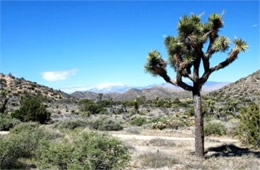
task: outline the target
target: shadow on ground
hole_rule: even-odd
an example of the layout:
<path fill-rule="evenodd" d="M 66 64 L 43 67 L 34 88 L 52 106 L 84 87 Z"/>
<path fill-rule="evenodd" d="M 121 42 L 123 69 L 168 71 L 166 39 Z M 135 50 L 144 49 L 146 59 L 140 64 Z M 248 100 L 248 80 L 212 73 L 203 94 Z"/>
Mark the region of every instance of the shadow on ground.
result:
<path fill-rule="evenodd" d="M 206 158 L 217 157 L 233 157 L 247 155 L 251 155 L 257 158 L 260 158 L 260 152 L 250 151 L 249 149 L 245 148 L 241 148 L 236 146 L 232 144 L 228 145 L 223 145 L 215 147 L 210 147 L 206 152 L 206 154 L 210 152 L 214 152 L 213 153 L 207 156 L 206 157 Z"/>

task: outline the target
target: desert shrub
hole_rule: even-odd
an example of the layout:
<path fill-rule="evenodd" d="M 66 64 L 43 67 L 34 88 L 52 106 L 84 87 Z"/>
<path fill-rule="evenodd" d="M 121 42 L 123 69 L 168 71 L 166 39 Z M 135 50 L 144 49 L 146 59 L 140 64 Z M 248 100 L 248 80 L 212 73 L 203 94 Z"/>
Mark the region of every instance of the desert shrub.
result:
<path fill-rule="evenodd" d="M 165 123 L 159 122 L 155 122 L 157 123 L 152 123 L 152 127 L 151 125 L 152 129 L 157 129 L 162 130 L 168 127 L 167 126 Z"/>
<path fill-rule="evenodd" d="M 139 156 L 138 155 L 138 160 L 142 161 L 141 162 L 141 165 L 145 167 L 152 168 L 173 167 L 172 166 L 178 163 L 178 161 L 171 155 L 165 154 L 167 153 L 159 152 L 159 151 L 155 153 L 151 152 L 148 152 L 143 154 Z"/>
<path fill-rule="evenodd" d="M 40 127 L 39 124 L 35 123 L 21 123 L 11 130 L 9 136 L 10 139 L 19 139 L 19 143 L 20 153 L 19 151 L 20 156 L 25 157 L 31 157 L 35 155 L 35 151 L 39 146 L 40 141 L 43 140 L 48 140 L 56 138 L 57 136 L 49 131 L 45 129 Z"/>
<path fill-rule="evenodd" d="M 254 147 L 260 147 L 260 119 L 259 108 L 256 104 L 252 104 L 246 108 L 243 108 L 240 113 L 240 125 L 238 129 L 238 133 L 240 138 L 242 142 L 246 144 L 251 145 Z"/>
<path fill-rule="evenodd" d="M 43 169 L 86 169 L 93 170 L 98 169 L 102 170 L 115 169 L 122 169 L 126 166 L 130 159 L 128 152 L 125 146 L 119 141 L 98 133 L 90 132 L 85 131 L 78 136 L 72 137 L 72 140 L 68 141 L 65 140 L 61 141 L 57 141 L 47 142 L 43 143 L 37 153 L 37 158 L 39 161 L 39 166 Z"/>
<path fill-rule="evenodd" d="M 69 120 L 60 122 L 56 125 L 54 126 L 61 129 L 68 129 L 72 130 L 78 128 L 84 128 L 88 126 L 88 122 L 84 120 L 76 119 L 78 120 Z"/>
<path fill-rule="evenodd" d="M 19 153 L 20 153 L 21 148 L 19 146 L 20 142 L 18 138 L 11 138 L 13 139 L 5 138 L 0 138 L 0 169 L 8 169 L 15 168 L 19 167 L 18 163 L 19 164 L 18 160 L 20 157 Z"/>
<path fill-rule="evenodd" d="M 39 127 L 39 124 L 33 123 L 21 123 L 13 128 L 10 132 L 10 133 L 7 137 L 0 139 L 0 169 L 17 168 L 18 168 L 22 166 L 20 162 L 19 163 L 19 158 L 30 158 L 34 157 L 37 149 L 39 148 L 41 141 L 45 140 L 49 140 L 53 138 L 54 136 L 46 130 L 42 128 Z"/>
<path fill-rule="evenodd" d="M 152 128 L 154 129 L 158 129 L 162 130 L 166 128 L 173 129 L 178 129 L 182 127 L 188 126 L 189 124 L 189 122 L 180 117 L 175 117 L 167 118 L 163 117 L 161 118 L 157 118 L 153 119 L 150 121 L 152 124 Z"/>
<path fill-rule="evenodd" d="M 19 124 L 21 123 L 20 120 L 10 117 L 12 116 L 6 115 L 0 115 L 0 131 L 7 131 Z"/>
<path fill-rule="evenodd" d="M 90 127 L 96 130 L 107 131 L 118 131 L 123 129 L 123 128 L 120 122 L 117 121 L 107 117 L 103 116 L 101 117 L 100 117 L 96 120 L 92 122 L 90 122 Z"/>
<path fill-rule="evenodd" d="M 16 118 L 24 122 L 33 121 L 39 122 L 43 124 L 50 120 L 51 113 L 46 110 L 46 106 L 42 104 L 42 99 L 39 97 L 35 97 L 27 96 L 21 100 L 21 107 L 13 113 L 12 112 L 12 117 Z"/>
<path fill-rule="evenodd" d="M 79 104 L 79 108 L 81 112 L 88 114 L 86 115 L 97 114 L 103 114 L 107 111 L 106 110 L 104 107 L 104 102 L 100 102 L 102 101 L 95 103 L 94 101 L 86 99 L 82 99 L 84 100 L 80 100 L 78 104 Z"/>
<path fill-rule="evenodd" d="M 173 142 L 175 141 L 165 139 L 157 138 L 153 138 L 155 139 L 151 139 L 149 142 L 150 145 L 155 146 L 172 147 L 177 145 Z"/>
<path fill-rule="evenodd" d="M 204 128 L 204 132 L 206 136 L 211 135 L 225 135 L 227 130 L 226 130 L 225 126 L 219 123 L 206 123 Z"/>
<path fill-rule="evenodd" d="M 142 117 L 134 117 L 130 122 L 131 125 L 140 126 L 145 125 L 143 124 L 147 123 L 146 118 Z"/>

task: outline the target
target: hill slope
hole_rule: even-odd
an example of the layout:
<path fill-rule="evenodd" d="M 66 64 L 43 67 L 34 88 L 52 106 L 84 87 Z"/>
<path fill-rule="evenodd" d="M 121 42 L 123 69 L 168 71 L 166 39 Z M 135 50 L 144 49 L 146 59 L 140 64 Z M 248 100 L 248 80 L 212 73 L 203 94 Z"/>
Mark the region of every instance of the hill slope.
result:
<path fill-rule="evenodd" d="M 5 99 L 9 99 L 7 103 L 7 107 L 8 111 L 11 111 L 17 108 L 20 104 L 20 100 L 21 96 L 23 96 L 27 94 L 33 96 L 37 96 L 39 95 L 47 99 L 48 103 L 65 103 L 63 102 L 69 103 L 73 103 L 71 102 L 75 100 L 75 98 L 59 90 L 55 90 L 51 88 L 41 85 L 37 84 L 36 82 L 32 82 L 24 79 L 25 78 L 17 78 L 11 75 L 5 75 L 1 73 L 0 74 L 0 107 L 2 106 L 5 100 Z"/>
<path fill-rule="evenodd" d="M 254 73 L 233 83 L 230 84 L 218 90 L 209 93 L 209 96 L 214 97 L 220 100 L 231 100 L 248 101 L 252 101 L 258 103 L 260 102 L 260 70 L 259 70 Z"/>

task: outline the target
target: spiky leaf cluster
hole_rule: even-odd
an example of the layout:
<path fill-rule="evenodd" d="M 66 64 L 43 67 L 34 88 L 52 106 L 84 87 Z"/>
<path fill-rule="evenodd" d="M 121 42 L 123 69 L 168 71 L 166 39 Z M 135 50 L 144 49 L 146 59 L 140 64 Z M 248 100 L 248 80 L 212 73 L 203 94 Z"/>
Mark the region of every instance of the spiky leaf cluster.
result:
<path fill-rule="evenodd" d="M 154 67 L 163 67 L 162 62 L 163 61 L 161 57 L 161 55 L 158 51 L 154 50 L 150 52 L 147 57 L 147 64 L 145 66 L 145 70 L 155 76 L 158 74 L 154 71 Z"/>
<path fill-rule="evenodd" d="M 226 52 L 225 51 L 229 48 L 230 40 L 226 37 L 222 36 L 218 36 L 220 37 L 217 37 L 213 44 L 212 49 L 213 47 L 213 50 L 217 52 L 218 51 Z"/>
<path fill-rule="evenodd" d="M 236 39 L 233 41 L 239 51 L 244 51 L 248 49 L 248 44 L 244 41 L 241 39 Z"/>
<path fill-rule="evenodd" d="M 224 23 L 222 19 L 222 16 L 218 14 L 214 13 L 210 15 L 208 19 L 208 23 L 210 28 L 216 30 L 223 27 L 224 25 Z"/>

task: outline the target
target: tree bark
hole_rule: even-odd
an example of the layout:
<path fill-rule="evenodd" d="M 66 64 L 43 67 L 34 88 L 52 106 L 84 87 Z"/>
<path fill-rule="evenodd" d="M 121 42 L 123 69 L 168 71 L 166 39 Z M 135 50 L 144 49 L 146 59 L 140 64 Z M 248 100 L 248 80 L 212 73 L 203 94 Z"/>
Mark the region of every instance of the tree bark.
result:
<path fill-rule="evenodd" d="M 197 90 L 193 91 L 194 108 L 195 116 L 195 155 L 199 157 L 204 158 L 204 135 L 203 118 L 202 108 L 201 99 L 200 90 Z"/>

